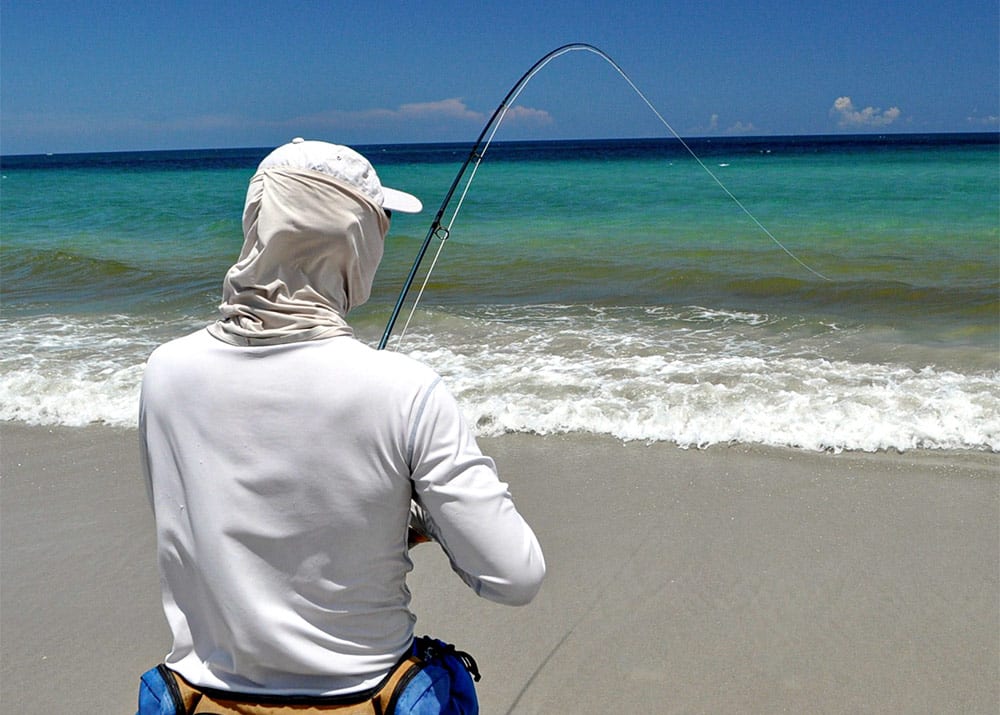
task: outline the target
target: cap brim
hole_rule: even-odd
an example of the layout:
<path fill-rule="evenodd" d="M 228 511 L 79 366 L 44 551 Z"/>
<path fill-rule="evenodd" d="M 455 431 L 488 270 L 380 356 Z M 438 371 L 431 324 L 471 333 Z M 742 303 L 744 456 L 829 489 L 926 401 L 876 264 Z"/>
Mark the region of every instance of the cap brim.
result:
<path fill-rule="evenodd" d="M 408 193 L 382 186 L 383 200 L 382 207 L 387 210 L 396 211 L 404 213 L 418 213 L 422 211 L 423 206 L 421 201 L 416 197 Z"/>

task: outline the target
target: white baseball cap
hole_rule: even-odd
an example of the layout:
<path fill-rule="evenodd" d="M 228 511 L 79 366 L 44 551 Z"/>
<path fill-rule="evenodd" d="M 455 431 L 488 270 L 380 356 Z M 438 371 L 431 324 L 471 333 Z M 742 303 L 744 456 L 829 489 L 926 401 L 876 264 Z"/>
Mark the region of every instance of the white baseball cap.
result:
<path fill-rule="evenodd" d="M 408 213 L 419 213 L 423 208 L 422 203 L 417 197 L 405 192 L 383 186 L 370 162 L 362 155 L 349 147 L 297 137 L 290 142 L 273 150 L 258 166 L 258 171 L 282 167 L 313 170 L 329 175 L 352 186 L 376 204 L 387 210 Z"/>

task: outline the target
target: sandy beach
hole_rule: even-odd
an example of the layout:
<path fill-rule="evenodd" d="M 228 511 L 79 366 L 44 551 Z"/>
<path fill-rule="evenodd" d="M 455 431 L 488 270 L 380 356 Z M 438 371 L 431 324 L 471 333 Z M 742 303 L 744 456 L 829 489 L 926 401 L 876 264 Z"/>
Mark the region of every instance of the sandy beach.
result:
<path fill-rule="evenodd" d="M 410 580 L 419 631 L 452 641 L 477 657 L 483 676 L 479 689 L 483 713 L 996 713 L 1000 704 L 1000 486 L 997 455 L 981 453 L 831 454 L 733 446 L 693 451 L 581 435 L 566 437 L 509 436 L 480 442 L 496 461 L 545 550 L 549 573 L 541 594 L 529 607 L 510 609 L 479 600 L 456 578 L 435 546 L 419 546 Z M 151 516 L 138 469 L 135 431 L 107 428 L 46 428 L 1 424 L 2 456 L 0 487 L 0 640 L 2 644 L 0 711 L 20 714 L 133 713 L 137 677 L 166 653 L 167 631 L 159 606 Z"/>

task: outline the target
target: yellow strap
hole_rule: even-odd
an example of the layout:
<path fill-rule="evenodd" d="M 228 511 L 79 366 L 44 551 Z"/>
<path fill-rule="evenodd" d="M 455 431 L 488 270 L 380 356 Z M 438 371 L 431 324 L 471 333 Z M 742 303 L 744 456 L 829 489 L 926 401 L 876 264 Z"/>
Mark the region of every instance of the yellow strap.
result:
<path fill-rule="evenodd" d="M 178 674 L 171 671 L 180 691 L 185 711 L 182 715 L 320 715 L 332 713 L 339 715 L 383 715 L 396 688 L 407 672 L 421 661 L 414 656 L 410 656 L 395 667 L 377 693 L 370 699 L 358 703 L 336 704 L 315 704 L 303 703 L 285 704 L 257 703 L 226 699 L 213 694 L 205 694 Z"/>

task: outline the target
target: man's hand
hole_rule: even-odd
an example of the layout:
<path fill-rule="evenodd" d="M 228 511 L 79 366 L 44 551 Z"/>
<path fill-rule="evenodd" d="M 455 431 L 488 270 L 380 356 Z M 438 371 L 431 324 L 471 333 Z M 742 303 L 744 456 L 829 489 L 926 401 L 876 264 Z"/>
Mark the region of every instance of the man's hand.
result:
<path fill-rule="evenodd" d="M 411 548 L 419 544 L 429 542 L 431 541 L 430 537 L 417 531 L 411 527 L 408 530 L 408 547 Z"/>

